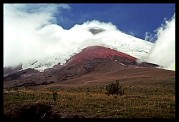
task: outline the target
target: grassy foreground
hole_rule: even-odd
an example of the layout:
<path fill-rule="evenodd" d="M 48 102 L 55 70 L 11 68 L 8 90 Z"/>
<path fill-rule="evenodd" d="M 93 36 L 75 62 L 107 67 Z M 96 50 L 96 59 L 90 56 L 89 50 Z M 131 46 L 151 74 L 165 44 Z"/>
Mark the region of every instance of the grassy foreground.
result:
<path fill-rule="evenodd" d="M 167 78 L 162 80 L 154 80 L 122 81 L 120 82 L 124 89 L 124 95 L 120 96 L 121 95 L 109 95 L 111 96 L 105 94 L 105 84 L 102 86 L 93 86 L 87 87 L 52 89 L 40 90 L 29 88 L 8 89 L 4 89 L 4 113 L 6 118 L 68 118 L 175 118 L 175 78 Z M 53 95 L 53 91 L 58 92 L 57 100 L 54 102 Z M 30 106 L 37 105 L 34 107 Z M 38 116 L 35 115 L 38 114 Z"/>

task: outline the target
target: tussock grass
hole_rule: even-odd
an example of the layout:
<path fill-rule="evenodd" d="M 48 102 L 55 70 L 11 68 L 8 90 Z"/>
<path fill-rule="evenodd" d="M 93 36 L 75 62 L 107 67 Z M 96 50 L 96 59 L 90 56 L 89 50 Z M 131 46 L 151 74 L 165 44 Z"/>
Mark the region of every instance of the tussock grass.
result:
<path fill-rule="evenodd" d="M 168 79 L 163 81 L 157 80 L 151 82 L 151 80 L 131 82 L 126 83 L 122 81 L 124 89 L 125 94 L 123 96 L 111 95 L 110 96 L 105 94 L 105 86 L 95 86 L 74 88 L 60 89 L 56 89 L 58 96 L 56 101 L 53 100 L 53 90 L 48 89 L 44 90 L 30 89 L 20 88 L 17 90 L 10 90 L 4 89 L 4 114 L 9 117 L 15 117 L 15 113 L 12 112 L 19 107 L 25 104 L 34 103 L 42 103 L 47 104 L 52 106 L 52 113 L 54 114 L 49 115 L 49 118 L 72 118 L 76 117 L 99 118 L 175 118 L 175 83 L 174 79 Z"/>

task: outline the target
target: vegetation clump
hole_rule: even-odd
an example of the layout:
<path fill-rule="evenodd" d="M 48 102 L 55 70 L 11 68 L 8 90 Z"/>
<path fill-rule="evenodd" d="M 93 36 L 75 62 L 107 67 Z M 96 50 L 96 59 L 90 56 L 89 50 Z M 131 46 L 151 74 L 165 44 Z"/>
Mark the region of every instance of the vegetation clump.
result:
<path fill-rule="evenodd" d="M 52 97 L 53 95 L 53 101 L 56 101 L 58 97 L 58 95 L 56 91 L 53 91 Z"/>
<path fill-rule="evenodd" d="M 112 95 L 116 94 L 119 95 L 117 94 L 121 95 L 124 95 L 124 90 L 121 85 L 120 85 L 118 80 L 117 79 L 115 83 L 111 83 L 106 85 L 106 90 L 108 95 Z"/>

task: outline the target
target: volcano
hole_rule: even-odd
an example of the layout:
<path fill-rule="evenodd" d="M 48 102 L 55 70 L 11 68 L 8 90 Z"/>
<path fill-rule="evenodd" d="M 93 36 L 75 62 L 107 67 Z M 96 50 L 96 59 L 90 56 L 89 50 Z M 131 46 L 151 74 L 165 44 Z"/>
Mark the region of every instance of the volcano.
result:
<path fill-rule="evenodd" d="M 119 52 L 115 50 L 108 48 L 100 46 L 90 46 L 92 47 L 88 47 L 84 49 L 78 54 L 74 56 L 70 59 L 66 65 L 71 65 L 79 63 L 84 63 L 86 61 L 97 59 L 103 59 L 114 60 L 118 61 L 118 60 L 124 63 L 131 62 L 136 62 L 136 58 L 121 52 Z"/>
<path fill-rule="evenodd" d="M 136 58 L 121 52 L 116 51 L 116 50 L 105 47 L 99 46 L 92 46 L 84 49 L 79 53 L 71 57 L 67 62 L 67 63 L 62 66 L 59 67 L 61 68 L 54 68 L 50 70 L 47 70 L 47 74 L 51 75 L 55 75 L 58 81 L 63 81 L 69 79 L 92 72 L 107 72 L 117 70 L 121 70 L 129 68 L 150 67 L 157 67 L 158 65 L 153 64 L 144 62 L 139 64 L 137 62 L 138 59 Z M 55 66 L 58 67 L 60 66 Z"/>
<path fill-rule="evenodd" d="M 76 78 L 83 75 L 91 73 L 103 73 L 122 70 L 127 69 L 131 69 L 147 67 L 157 67 L 158 65 L 145 62 L 139 63 L 141 64 L 137 63 L 138 59 L 134 57 L 124 53 L 117 51 L 116 50 L 101 46 L 89 46 L 91 47 L 84 48 L 80 53 L 76 54 L 69 59 L 64 65 L 60 65 L 60 64 L 56 65 L 52 68 L 47 69 L 43 72 L 41 72 L 33 70 L 28 69 L 14 72 L 4 77 L 4 82 L 6 87 L 10 85 L 11 87 L 15 85 L 18 86 L 23 86 L 24 84 L 29 85 L 27 84 L 36 85 L 47 84 L 55 82 L 62 82 L 71 79 Z"/>

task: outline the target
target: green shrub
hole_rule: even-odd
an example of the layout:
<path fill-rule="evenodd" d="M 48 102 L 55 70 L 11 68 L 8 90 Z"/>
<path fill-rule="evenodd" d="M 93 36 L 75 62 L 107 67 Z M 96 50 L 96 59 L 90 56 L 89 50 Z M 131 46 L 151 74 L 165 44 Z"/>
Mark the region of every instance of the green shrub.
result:
<path fill-rule="evenodd" d="M 121 85 L 120 85 L 118 80 L 117 79 L 115 83 L 111 83 L 107 85 L 106 86 L 106 90 L 108 95 L 113 94 L 111 95 L 115 94 L 119 95 L 117 94 L 124 95 L 124 91 Z"/>
<path fill-rule="evenodd" d="M 56 101 L 58 97 L 58 95 L 56 91 L 53 91 L 53 95 L 52 93 L 53 97 L 53 101 Z"/>

